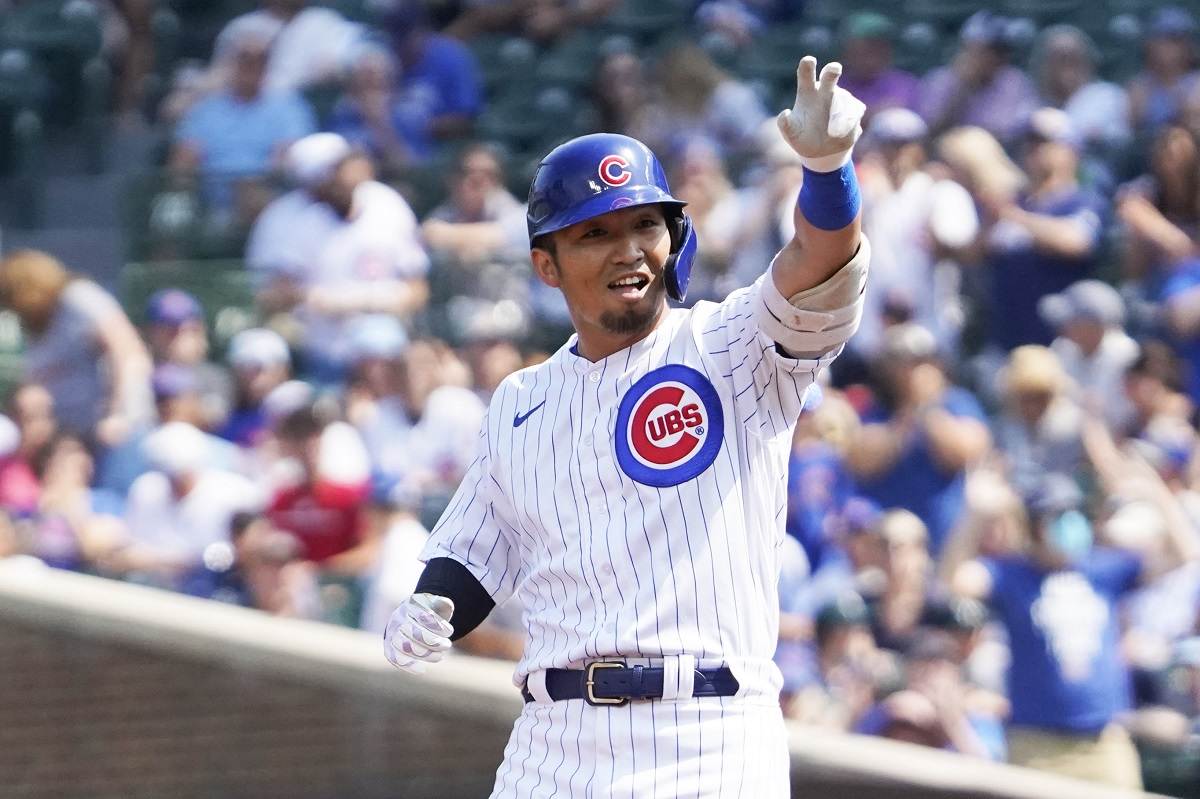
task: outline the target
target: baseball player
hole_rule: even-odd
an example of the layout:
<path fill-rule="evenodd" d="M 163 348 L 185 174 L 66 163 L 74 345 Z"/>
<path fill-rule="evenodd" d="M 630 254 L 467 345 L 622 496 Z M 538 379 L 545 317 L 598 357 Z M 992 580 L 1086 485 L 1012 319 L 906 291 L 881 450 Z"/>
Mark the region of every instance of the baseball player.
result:
<path fill-rule="evenodd" d="M 480 453 L 429 539 L 417 592 L 394 612 L 385 632 L 386 656 L 399 668 L 418 672 L 513 594 L 520 596 L 528 640 L 514 677 L 526 700 L 499 767 L 493 797 L 780 797 L 788 795 L 788 747 L 778 699 L 782 676 L 776 667 L 778 550 L 784 534 L 788 453 L 794 425 L 808 388 L 858 327 L 870 252 L 860 233 L 858 188 L 850 160 L 864 106 L 837 85 L 841 65 L 828 63 L 817 80 L 814 57 L 799 62 L 797 102 L 777 119 L 783 136 L 805 161 L 805 180 L 797 201 L 796 234 L 752 286 L 735 291 L 723 302 L 671 310 L 666 299 L 683 300 L 697 244 L 682 203 L 671 196 L 660 162 L 643 144 L 626 136 L 593 133 L 556 147 L 541 161 L 529 192 L 528 217 L 532 264 L 540 280 L 563 291 L 577 333 L 547 361 L 508 377 L 494 394 L 481 434 Z"/>

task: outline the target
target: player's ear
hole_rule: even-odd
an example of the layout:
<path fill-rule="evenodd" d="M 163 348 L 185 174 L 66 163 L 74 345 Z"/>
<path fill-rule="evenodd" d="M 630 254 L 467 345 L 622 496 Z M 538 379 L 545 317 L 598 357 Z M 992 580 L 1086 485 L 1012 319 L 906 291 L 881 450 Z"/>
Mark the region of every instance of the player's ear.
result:
<path fill-rule="evenodd" d="M 541 247 L 534 247 L 530 252 L 531 261 L 534 272 L 542 282 L 553 288 L 560 288 L 561 284 L 557 262 L 549 251 Z"/>

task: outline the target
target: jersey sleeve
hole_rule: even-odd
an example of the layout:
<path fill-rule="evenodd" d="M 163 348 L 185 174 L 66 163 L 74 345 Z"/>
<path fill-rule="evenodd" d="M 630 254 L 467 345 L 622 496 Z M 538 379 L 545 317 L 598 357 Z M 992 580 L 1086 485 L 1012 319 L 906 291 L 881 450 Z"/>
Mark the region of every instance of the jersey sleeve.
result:
<path fill-rule="evenodd" d="M 497 605 L 512 597 L 519 583 L 521 564 L 515 528 L 506 520 L 512 517 L 511 507 L 492 471 L 492 460 L 488 438 L 488 422 L 485 418 L 480 439 L 479 453 L 465 475 L 449 505 L 433 529 L 420 557 L 423 562 L 442 557 L 450 558 L 463 564 L 487 591 Z"/>
<path fill-rule="evenodd" d="M 806 393 L 819 374 L 843 349 L 840 345 L 817 359 L 792 358 L 758 328 L 755 318 L 755 288 L 751 286 L 734 291 L 720 304 L 703 309 L 701 319 L 701 349 L 714 361 L 720 373 L 713 377 L 722 378 L 732 386 L 738 422 L 764 434 L 773 435 L 788 429 L 799 415 Z"/>

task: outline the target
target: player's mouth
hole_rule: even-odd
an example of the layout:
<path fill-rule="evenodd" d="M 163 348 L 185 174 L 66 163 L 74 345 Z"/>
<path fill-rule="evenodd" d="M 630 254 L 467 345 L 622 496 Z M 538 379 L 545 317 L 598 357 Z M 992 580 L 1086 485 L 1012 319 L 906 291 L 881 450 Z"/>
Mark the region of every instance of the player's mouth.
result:
<path fill-rule="evenodd" d="M 622 299 L 629 300 L 638 300 L 645 296 L 645 292 L 651 281 L 649 276 L 639 273 L 632 273 L 623 276 L 609 283 L 607 288 Z"/>

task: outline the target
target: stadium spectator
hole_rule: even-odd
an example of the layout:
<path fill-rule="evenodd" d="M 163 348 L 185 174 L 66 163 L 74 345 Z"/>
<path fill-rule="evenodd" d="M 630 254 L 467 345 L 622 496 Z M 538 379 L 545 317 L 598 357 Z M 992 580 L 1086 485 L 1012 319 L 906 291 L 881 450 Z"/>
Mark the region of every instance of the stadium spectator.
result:
<path fill-rule="evenodd" d="M 417 223 L 411 209 L 396 191 L 375 180 L 372 162 L 335 133 L 319 133 L 300 140 L 288 152 L 289 169 L 305 191 L 286 194 L 267 208 L 255 226 L 248 249 L 248 265 L 263 276 L 258 300 L 266 314 L 290 311 L 300 326 L 301 371 L 319 382 L 335 383 L 343 379 L 349 352 L 345 327 L 357 314 L 386 312 L 406 318 L 425 305 L 429 292 L 425 277 L 429 259 L 417 237 Z"/>
<path fill-rule="evenodd" d="M 1019 196 L 977 196 L 984 208 L 990 305 L 989 343 L 1005 353 L 1019 345 L 1032 343 L 1049 345 L 1054 337 L 1052 329 L 1038 316 L 1038 302 L 1045 296 L 1063 290 L 1076 281 L 1090 275 L 1097 265 L 1105 209 L 1101 198 L 1077 184 L 1078 138 L 1065 112 L 1043 107 L 1029 119 L 1024 139 L 1024 162 L 1030 185 Z"/>
<path fill-rule="evenodd" d="M 155 292 L 147 302 L 143 335 L 155 365 L 169 364 L 180 367 L 193 375 L 200 403 L 200 415 L 195 423 L 204 429 L 213 430 L 224 423 L 228 415 L 232 398 L 232 385 L 229 372 L 209 360 L 210 348 L 204 310 L 194 296 L 180 289 L 168 288 Z"/>
<path fill-rule="evenodd" d="M 269 60 L 265 67 L 264 84 L 268 90 L 293 91 L 340 79 L 346 64 L 365 34 L 362 27 L 347 20 L 331 8 L 312 5 L 308 0 L 262 0 L 260 8 L 232 19 L 218 35 L 213 59 L 217 74 L 227 70 L 234 56 L 238 40 L 249 31 L 270 42 Z"/>
<path fill-rule="evenodd" d="M 1178 6 L 1165 6 L 1155 9 L 1144 32 L 1142 70 L 1130 80 L 1128 87 L 1133 125 L 1140 132 L 1154 134 L 1167 125 L 1178 121 L 1187 98 L 1197 88 L 1196 55 L 1193 39 L 1196 29 L 1195 21 L 1190 12 Z"/>
<path fill-rule="evenodd" d="M 241 221 L 251 218 L 260 208 L 248 206 L 252 186 L 278 165 L 287 146 L 315 130 L 315 120 L 307 103 L 293 91 L 268 87 L 264 78 L 272 40 L 259 26 L 241 26 L 229 42 L 231 70 L 226 81 L 219 90 L 200 100 L 185 113 L 176 128 L 168 166 L 177 180 L 187 183 L 194 177 L 200 177 L 205 201 L 218 223 Z"/>
<path fill-rule="evenodd" d="M 841 730 L 850 730 L 874 703 L 877 694 L 899 679 L 898 665 L 894 657 L 875 646 L 869 625 L 870 613 L 862 598 L 851 592 L 842 594 L 818 611 L 815 627 L 815 670 L 808 683 L 797 691 L 785 708 L 786 715 L 801 722 Z"/>
<path fill-rule="evenodd" d="M 656 119 L 658 112 L 651 100 L 652 83 L 646 75 L 645 63 L 637 53 L 623 47 L 613 49 L 602 56 L 597 63 L 590 87 L 590 98 L 597 115 L 596 129 L 621 133 L 643 140 L 651 137 L 658 126 Z"/>
<path fill-rule="evenodd" d="M 818 387 L 810 389 L 796 426 L 788 472 L 788 507 L 785 525 L 786 532 L 801 544 L 812 572 L 820 569 L 837 544 L 835 525 L 838 514 L 852 494 L 852 479 L 845 464 L 845 450 L 850 429 L 857 424 L 857 418 L 852 408 L 836 392 Z"/>
<path fill-rule="evenodd" d="M 811 638 L 813 622 L 820 610 L 847 593 L 853 593 L 858 597 L 877 594 L 882 590 L 885 581 L 886 545 L 878 528 L 883 513 L 876 504 L 861 497 L 850 497 L 828 521 L 830 545 L 818 565 L 813 565 L 809 577 L 780 593 L 783 614 L 795 617 L 791 624 L 801 632 L 793 633 L 793 637 Z"/>
<path fill-rule="evenodd" d="M 1084 408 L 1099 413 L 1114 430 L 1125 430 L 1131 421 L 1132 411 L 1124 392 L 1124 374 L 1139 354 L 1139 345 L 1124 330 L 1124 302 L 1117 290 L 1098 280 L 1084 280 L 1073 284 L 1060 293 L 1046 296 L 1039 303 L 1039 315 L 1058 332 L 1051 346 L 1071 381 L 1076 398 Z"/>
<path fill-rule="evenodd" d="M 1005 144 L 1013 143 L 1021 132 L 1025 121 L 1037 106 L 1036 91 L 1031 81 L 1021 69 L 1011 63 L 1014 45 L 1010 20 L 989 11 L 979 11 L 966 20 L 960 32 L 960 47 L 951 64 L 935 69 L 923 78 L 917 109 L 936 136 L 956 126 L 969 125 L 982 127 Z"/>
<path fill-rule="evenodd" d="M 1138 755 L 1118 717 L 1130 708 L 1129 675 L 1119 653 L 1118 601 L 1133 589 L 1144 571 L 1141 559 L 1130 552 L 1094 545 L 1093 529 L 1083 509 L 1083 496 L 1071 478 L 1051 474 L 1025 497 L 1029 521 L 1026 553 L 999 559 L 970 560 L 954 569 L 953 587 L 960 595 L 989 600 L 1008 632 L 1012 654 L 1008 681 L 1012 712 L 1009 740 L 1010 760 L 1017 764 L 1133 789 L 1141 788 Z M 1172 538 L 1173 555 L 1178 559 L 1191 555 L 1195 543 Z"/>
<path fill-rule="evenodd" d="M 482 33 L 503 31 L 544 44 L 548 44 L 577 30 L 598 23 L 616 7 L 618 0 L 526 0 L 510 1 L 485 0 L 472 3 L 445 28 L 444 34 L 468 40 Z"/>
<path fill-rule="evenodd" d="M 6 416 L 0 415 L 0 511 L 13 516 L 24 516 L 32 514 L 37 508 L 40 488 L 38 479 L 30 464 L 22 457 L 20 431 L 16 424 Z"/>
<path fill-rule="evenodd" d="M 460 40 L 431 29 L 424 3 L 419 0 L 397 0 L 387 14 L 383 24 L 399 62 L 399 94 L 415 107 L 426 122 L 425 135 L 437 141 L 461 137 L 469 133 L 483 105 L 482 89 L 475 56 Z"/>
<path fill-rule="evenodd" d="M 856 478 L 858 491 L 885 508 L 903 508 L 914 512 L 929 529 L 931 551 L 938 554 L 962 510 L 965 469 L 982 458 L 991 448 L 991 438 L 980 403 L 966 390 L 951 384 L 938 360 L 935 340 L 928 330 L 910 323 L 889 328 L 873 367 L 875 375 L 875 396 L 847 450 L 847 464 Z"/>
<path fill-rule="evenodd" d="M 932 630 L 922 630 L 922 635 L 914 639 L 906 653 L 906 683 L 903 689 L 888 696 L 866 713 L 855 727 L 855 731 L 993 760 L 1003 760 L 1005 752 L 1003 724 L 986 708 L 972 707 L 972 689 L 964 679 L 958 663 L 956 646 L 948 634 Z"/>
<path fill-rule="evenodd" d="M 360 50 L 351 64 L 345 90 L 333 106 L 325 126 L 329 130 L 342 136 L 355 147 L 369 154 L 386 174 L 394 174 L 406 166 L 419 163 L 430 155 L 433 146 L 426 111 L 414 97 L 399 93 L 394 56 L 385 46 L 371 43 Z"/>
<path fill-rule="evenodd" d="M 659 114 L 652 124 L 653 128 L 642 131 L 649 139 L 646 143 L 662 152 L 672 152 L 680 142 L 696 138 L 707 138 L 713 141 L 723 158 L 753 151 L 761 124 L 768 116 L 762 102 L 750 87 L 725 73 L 701 47 L 691 44 L 682 44 L 667 50 L 658 66 L 656 104 Z"/>
<path fill-rule="evenodd" d="M 697 296 L 726 297 L 730 291 L 753 282 L 773 256 L 782 242 L 790 240 L 794 229 L 794 200 L 802 182 L 802 167 L 794 152 L 781 137 L 776 122 L 772 119 L 761 123 L 755 140 L 757 161 L 737 191 L 724 197 L 709 213 L 705 244 L 706 260 L 715 269 L 725 265 L 724 269 L 707 276 L 703 270 L 695 274 Z"/>
<path fill-rule="evenodd" d="M 872 11 L 860 11 L 847 16 L 841 27 L 842 54 L 840 58 L 845 70 L 838 84 L 867 105 L 868 113 L 864 118 L 864 127 L 869 127 L 871 117 L 891 108 L 917 109 L 920 81 L 912 74 L 896 67 L 893 62 L 893 42 L 895 27 L 888 17 Z"/>
<path fill-rule="evenodd" d="M 71 272 L 50 254 L 33 250 L 20 250 L 0 261 L 0 304 L 16 313 L 25 337 L 23 380 L 43 386 L 53 399 L 53 412 L 60 428 L 83 437 L 90 446 L 113 447 L 126 440 L 131 433 L 149 423 L 152 413 L 149 354 L 129 319 L 114 298 L 93 281 Z"/>
<path fill-rule="evenodd" d="M 34 457 L 48 443 L 52 440 L 58 431 L 58 423 L 54 413 L 54 399 L 46 387 L 38 383 L 25 383 L 16 387 L 8 398 L 8 415 L 18 428 L 18 456 L 27 464 L 32 464 Z"/>
<path fill-rule="evenodd" d="M 923 522 L 910 511 L 895 508 L 884 513 L 877 524 L 884 546 L 884 582 L 879 592 L 865 592 L 864 597 L 870 610 L 873 637 L 878 646 L 902 654 L 914 644 L 920 632 L 919 627 L 924 620 L 927 603 L 935 593 L 933 563 L 930 556 L 928 532 Z"/>
<path fill-rule="evenodd" d="M 201 566 L 210 547 L 228 547 L 230 521 L 236 512 L 261 508 L 264 498 L 260 489 L 246 478 L 231 472 L 209 467 L 208 438 L 196 428 L 183 422 L 174 422 L 159 428 L 144 439 L 144 450 L 153 470 L 137 478 L 130 489 L 125 505 L 125 520 L 129 540 L 105 559 L 104 568 L 140 582 L 176 588 L 180 587 L 191 571 Z"/>
<path fill-rule="evenodd" d="M 1131 137 L 1130 110 L 1129 98 L 1124 89 L 1116 84 L 1096 78 L 1100 58 L 1096 45 L 1087 34 L 1073 25 L 1060 24 L 1048 27 L 1040 33 L 1031 56 L 1031 71 L 1037 81 L 1041 102 L 1048 106 L 1064 110 L 1087 151 L 1110 157 L 1117 147 L 1125 146 Z"/>
<path fill-rule="evenodd" d="M 279 417 L 274 430 L 286 468 L 284 479 L 276 486 L 266 514 L 274 525 L 295 537 L 300 546 L 299 557 L 314 564 L 324 578 L 356 580 L 368 573 L 378 553 L 379 537 L 366 518 L 364 505 L 369 493 L 369 465 L 363 441 L 353 427 L 335 417 L 324 402 L 310 400 Z"/>
<path fill-rule="evenodd" d="M 368 316 L 355 320 L 351 329 L 352 366 L 345 393 L 346 418 L 359 432 L 367 448 L 373 473 L 377 479 L 387 478 L 388 483 L 403 489 L 405 485 L 397 483 L 411 470 L 413 454 L 409 446 L 413 420 L 404 396 L 405 385 L 404 366 L 401 357 L 408 345 L 408 337 L 395 319 L 381 316 Z"/>
<path fill-rule="evenodd" d="M 1085 464 L 1081 438 L 1085 412 L 1071 396 L 1067 376 L 1054 352 L 1040 345 L 1024 345 L 1012 350 L 1001 376 L 1004 404 L 995 426 L 996 444 L 1003 456 L 1009 478 L 1017 488 L 1028 489 L 1037 484 L 1050 472 L 1078 476 Z"/>
<path fill-rule="evenodd" d="M 128 537 L 123 520 L 125 497 L 113 491 L 92 486 L 95 471 L 93 458 L 80 438 L 67 433 L 57 435 L 39 449 L 32 464 L 40 489 L 33 518 L 36 551 L 51 563 L 57 558 L 46 558 L 47 550 L 55 550 L 60 558 L 65 555 L 72 563 L 63 563 L 60 559 L 55 565 L 86 569 L 105 563 L 110 556 Z"/>
<path fill-rule="evenodd" d="M 225 423 L 217 433 L 223 438 L 245 448 L 252 448 L 262 442 L 268 431 L 269 421 L 263 405 L 265 398 L 277 387 L 289 379 L 291 362 L 287 344 L 279 334 L 264 328 L 252 328 L 240 332 L 231 339 L 226 357 L 232 371 L 235 382 L 235 402 Z"/>
<path fill-rule="evenodd" d="M 1126 231 L 1125 248 L 1122 270 L 1124 278 L 1154 286 L 1163 272 L 1196 253 L 1195 237 L 1200 233 L 1200 151 L 1193 136 L 1183 127 L 1168 124 L 1154 139 L 1149 152 L 1150 172 L 1121 187 L 1116 198 L 1116 212 Z M 1142 293 L 1153 294 L 1152 287 Z"/>
<path fill-rule="evenodd" d="M 959 333 L 965 323 L 958 262 L 963 251 L 975 242 L 980 228 L 974 202 L 965 188 L 929 165 L 926 147 L 928 128 L 916 113 L 900 107 L 875 112 L 866 138 L 869 145 L 860 167 L 864 198 L 864 228 L 873 246 L 872 291 L 868 293 L 861 326 L 852 344 L 854 350 L 870 357 L 876 351 L 888 319 L 899 314 L 888 309 L 904 308 L 910 317 L 934 333 L 941 351 L 949 355 L 957 354 Z"/>
<path fill-rule="evenodd" d="M 412 594 L 423 567 L 419 557 L 429 533 L 418 517 L 420 495 L 389 479 L 383 478 L 374 480 L 370 501 L 374 524 L 383 531 L 380 553 L 371 570 L 359 626 L 363 629 L 381 634 L 394 607 Z"/>
<path fill-rule="evenodd" d="M 297 618 L 320 619 L 323 612 L 317 579 L 311 564 L 296 560 L 299 550 L 298 542 L 289 534 L 275 528 L 265 516 L 258 512 L 242 511 L 233 515 L 230 525 L 228 549 L 214 548 L 218 554 L 205 559 L 203 566 L 193 570 L 188 576 L 183 590 L 187 593 L 265 611 L 274 615 Z"/>
<path fill-rule="evenodd" d="M 506 377 L 526 365 L 516 342 L 497 331 L 480 330 L 475 334 L 467 336 L 460 349 L 462 358 L 470 372 L 472 381 L 471 388 L 486 406 L 494 392 Z"/>
<path fill-rule="evenodd" d="M 528 259 L 528 240 L 524 204 L 507 190 L 502 160 L 498 149 L 488 144 L 472 144 L 463 150 L 449 179 L 449 197 L 430 212 L 421 225 L 421 232 L 432 256 L 448 259 L 466 284 L 456 292 L 485 297 L 485 284 L 496 278 L 495 274 L 471 274 L 488 262 L 496 261 L 525 263 Z"/>
<path fill-rule="evenodd" d="M 1127 370 L 1125 376 L 1125 392 L 1133 408 L 1133 418 L 1129 427 L 1122 432 L 1130 436 L 1137 436 L 1163 422 L 1180 421 L 1188 424 L 1195 407 L 1185 393 L 1186 385 L 1183 366 L 1170 347 L 1162 342 L 1150 340 L 1143 342 L 1140 354 Z"/>

